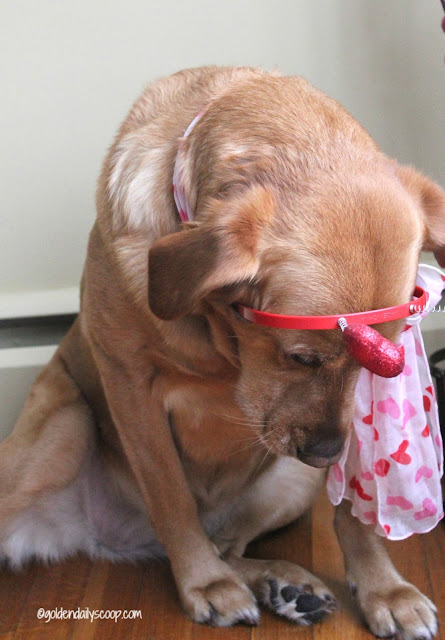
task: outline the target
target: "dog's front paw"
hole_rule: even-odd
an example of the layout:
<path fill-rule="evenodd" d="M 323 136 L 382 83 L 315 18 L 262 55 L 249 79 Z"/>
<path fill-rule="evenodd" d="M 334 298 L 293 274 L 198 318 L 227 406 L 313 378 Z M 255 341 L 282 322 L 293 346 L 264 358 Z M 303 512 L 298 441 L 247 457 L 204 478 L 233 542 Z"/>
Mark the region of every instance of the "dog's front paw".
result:
<path fill-rule="evenodd" d="M 235 575 L 214 580 L 203 586 L 191 588 L 182 593 L 182 603 L 187 613 L 195 622 L 206 623 L 212 626 L 227 627 L 239 623 L 254 625 L 258 624 L 260 617 L 259 610 L 254 595 L 241 579 Z"/>
<path fill-rule="evenodd" d="M 321 621 L 324 616 L 334 611 L 337 607 L 335 599 L 333 595 L 323 582 L 301 567 L 284 561 L 270 561 L 263 583 L 258 583 L 259 596 L 262 602 L 275 613 L 301 625 L 306 626 Z"/>
<path fill-rule="evenodd" d="M 408 583 L 403 582 L 381 592 L 372 592 L 364 594 L 357 593 L 360 608 L 371 631 L 379 638 L 386 638 L 396 636 L 402 640 L 431 640 L 437 632 L 438 625 L 435 605 L 415 587 Z"/>

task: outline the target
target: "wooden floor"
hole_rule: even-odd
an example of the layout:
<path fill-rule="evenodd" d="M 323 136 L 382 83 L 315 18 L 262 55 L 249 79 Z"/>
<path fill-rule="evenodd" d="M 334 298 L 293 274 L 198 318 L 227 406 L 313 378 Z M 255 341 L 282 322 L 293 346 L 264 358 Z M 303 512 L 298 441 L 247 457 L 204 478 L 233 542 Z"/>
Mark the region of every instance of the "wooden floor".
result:
<path fill-rule="evenodd" d="M 0 575 L 0 639 L 19 640 L 272 640 L 284 640 L 362 640 L 373 638 L 364 628 L 345 585 L 341 555 L 331 525 L 333 511 L 323 495 L 311 514 L 299 522 L 258 542 L 249 549 L 249 555 L 266 558 L 282 558 L 300 563 L 322 577 L 338 597 L 341 609 L 320 624 L 307 628 L 300 628 L 265 611 L 258 627 L 237 626 L 230 629 L 213 629 L 190 622 L 181 612 L 168 564 L 159 562 L 136 566 L 126 564 L 112 565 L 106 562 L 91 562 L 83 557 L 49 567 L 33 565 L 20 574 L 4 573 Z M 389 544 L 391 556 L 402 574 L 436 602 L 443 625 L 445 621 L 445 527 L 441 523 L 432 533 Z M 141 610 L 143 619 L 114 621 L 100 620 L 94 622 L 61 620 L 46 623 L 37 619 L 37 610 L 74 609 L 81 608 L 116 610 Z M 445 640 L 443 630 L 438 637 Z"/>

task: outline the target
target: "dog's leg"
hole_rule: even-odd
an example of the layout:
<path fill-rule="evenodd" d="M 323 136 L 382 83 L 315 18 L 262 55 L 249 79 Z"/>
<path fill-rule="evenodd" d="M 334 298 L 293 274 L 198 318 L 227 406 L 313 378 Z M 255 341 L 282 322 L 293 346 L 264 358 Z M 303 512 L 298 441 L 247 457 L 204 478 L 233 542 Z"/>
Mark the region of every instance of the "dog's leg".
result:
<path fill-rule="evenodd" d="M 309 467 L 289 457 L 283 457 L 278 459 L 248 488 L 215 541 L 231 566 L 237 570 L 262 604 L 277 614 L 302 625 L 308 625 L 318 621 L 325 615 L 336 608 L 335 600 L 331 592 L 319 579 L 303 568 L 293 563 L 279 560 L 260 560 L 241 557 L 248 543 L 260 535 L 285 525 L 293 521 L 310 507 L 318 493 L 324 478 L 324 471 Z"/>
<path fill-rule="evenodd" d="M 394 567 L 387 553 L 382 540 L 372 531 L 371 527 L 363 524 L 351 514 L 351 507 L 349 501 L 343 501 L 336 510 L 335 521 L 336 532 L 344 555 L 347 579 L 352 589 L 356 594 L 359 607 L 371 631 L 378 637 L 391 637 L 396 634 L 402 640 L 430 640 L 437 631 L 436 606 L 415 587 L 403 579 Z"/>
<path fill-rule="evenodd" d="M 241 578 L 218 554 L 199 521 L 196 504 L 188 486 L 170 429 L 167 413 L 163 406 L 162 383 L 147 363 L 143 349 L 131 349 L 131 338 L 128 345 L 122 344 L 122 338 L 119 347 L 113 355 L 98 343 L 94 343 L 94 356 L 100 372 L 110 410 L 125 452 L 145 502 L 150 521 L 169 558 L 183 607 L 193 620 L 220 626 L 227 626 L 240 622 L 256 624 L 260 616 L 254 596 Z"/>
<path fill-rule="evenodd" d="M 315 500 L 324 481 L 325 471 L 308 466 L 297 460 L 290 457 L 279 457 L 262 473 L 248 487 L 234 506 L 224 527 L 216 535 L 214 541 L 221 554 L 241 557 L 244 553 L 246 547 L 251 541 L 267 532 L 272 531 L 292 522 L 309 509 Z"/>
<path fill-rule="evenodd" d="M 22 412 L 11 435 L 0 444 L 0 554 L 15 566 L 30 556 L 30 551 L 23 542 L 24 536 L 16 535 L 13 543 L 10 529 L 14 519 L 30 507 L 35 506 L 40 497 L 62 490 L 74 481 L 94 442 L 94 425 L 91 412 L 80 391 L 68 372 L 59 350 L 33 385 Z M 27 526 L 32 529 L 32 521 Z"/>

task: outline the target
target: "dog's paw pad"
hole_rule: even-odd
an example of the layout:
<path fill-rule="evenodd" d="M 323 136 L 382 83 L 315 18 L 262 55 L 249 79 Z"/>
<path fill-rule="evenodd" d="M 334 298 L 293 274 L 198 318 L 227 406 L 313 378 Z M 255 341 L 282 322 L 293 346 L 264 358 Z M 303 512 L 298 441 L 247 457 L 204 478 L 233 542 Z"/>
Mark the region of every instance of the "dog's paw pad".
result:
<path fill-rule="evenodd" d="M 295 603 L 295 607 L 297 611 L 305 613 L 313 612 L 319 609 L 323 606 L 324 602 L 322 599 L 317 596 L 304 594 L 296 596 Z"/>
<path fill-rule="evenodd" d="M 324 616 L 336 609 L 336 603 L 334 598 L 322 583 L 318 583 L 315 588 L 317 595 L 314 591 L 314 587 L 308 583 L 302 584 L 286 584 L 282 585 L 282 581 L 278 579 L 271 579 L 268 581 L 269 589 L 269 597 L 263 597 L 262 600 L 272 611 L 293 621 L 306 626 L 321 621 Z"/>

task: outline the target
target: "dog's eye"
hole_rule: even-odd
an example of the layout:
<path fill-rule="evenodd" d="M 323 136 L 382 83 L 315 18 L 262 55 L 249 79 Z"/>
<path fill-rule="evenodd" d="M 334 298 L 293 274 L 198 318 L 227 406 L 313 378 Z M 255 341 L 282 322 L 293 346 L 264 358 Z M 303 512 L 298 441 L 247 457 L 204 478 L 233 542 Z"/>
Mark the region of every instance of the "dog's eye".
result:
<path fill-rule="evenodd" d="M 240 313 L 238 307 L 238 303 L 232 303 L 230 306 L 239 320 L 241 320 L 244 322 L 248 322 Z"/>
<path fill-rule="evenodd" d="M 311 367 L 319 367 L 321 364 L 320 360 L 316 357 L 307 355 L 303 355 L 298 353 L 290 354 L 291 359 L 295 362 L 301 365 Z"/>

